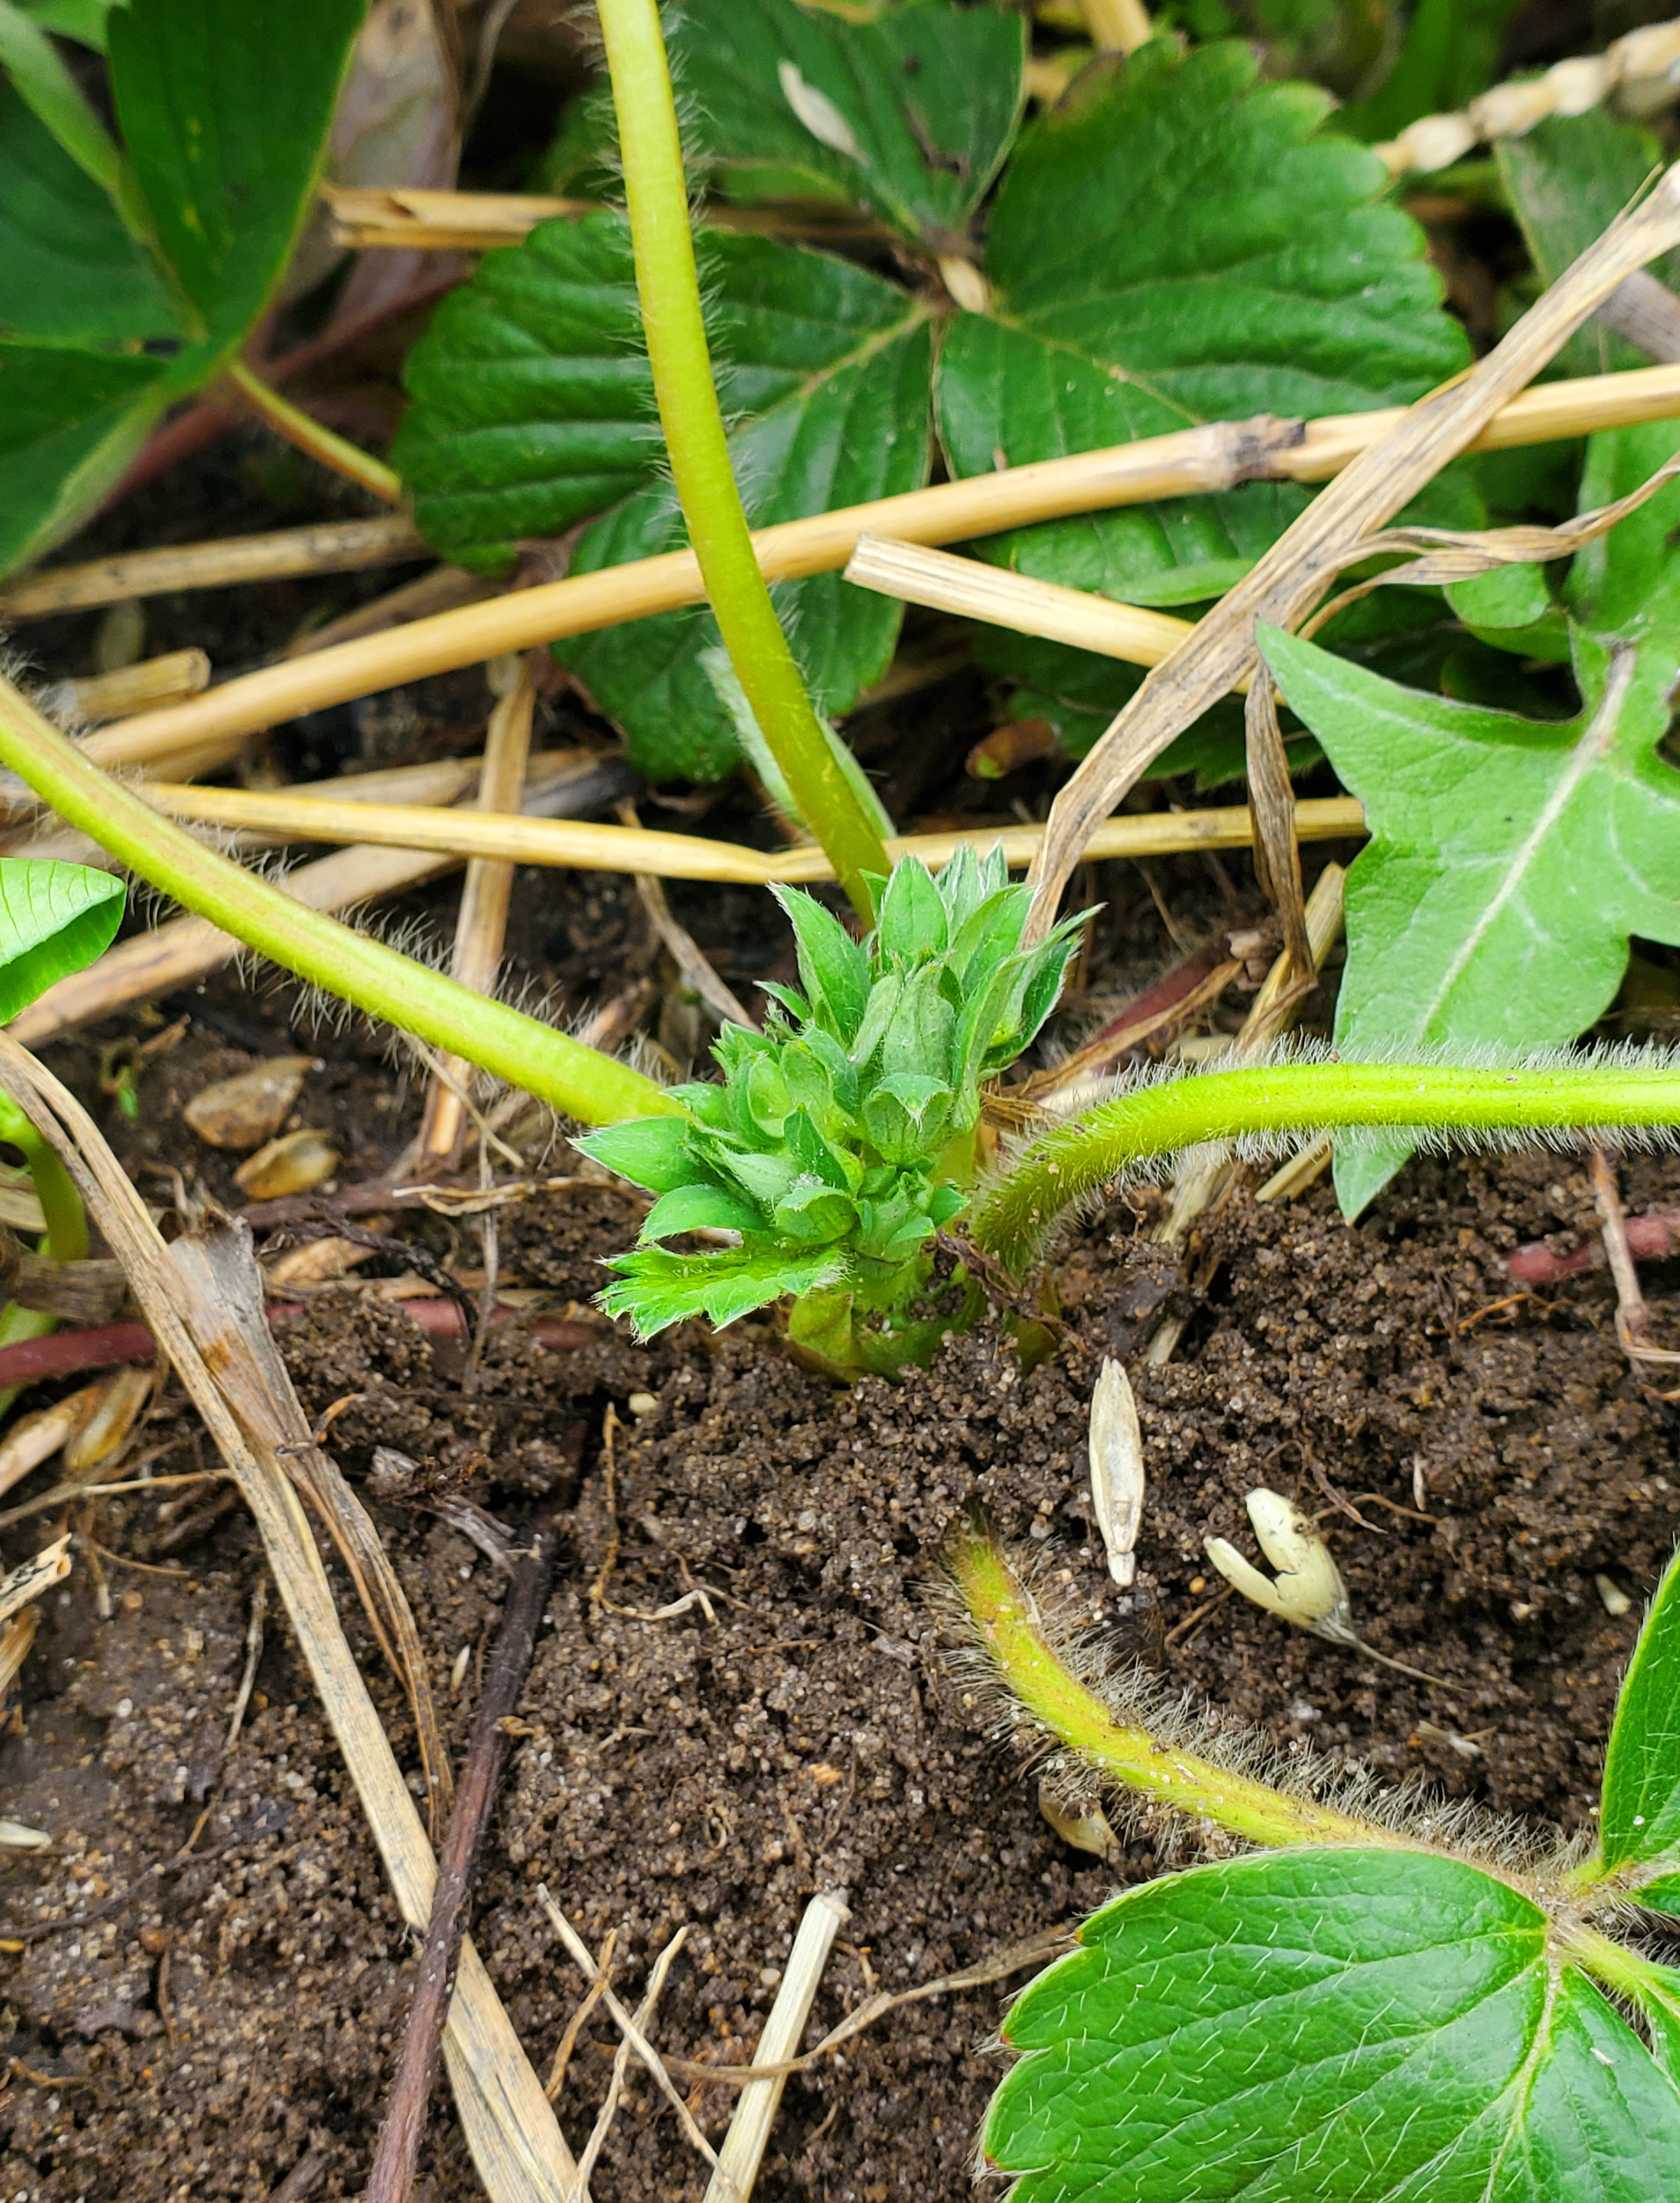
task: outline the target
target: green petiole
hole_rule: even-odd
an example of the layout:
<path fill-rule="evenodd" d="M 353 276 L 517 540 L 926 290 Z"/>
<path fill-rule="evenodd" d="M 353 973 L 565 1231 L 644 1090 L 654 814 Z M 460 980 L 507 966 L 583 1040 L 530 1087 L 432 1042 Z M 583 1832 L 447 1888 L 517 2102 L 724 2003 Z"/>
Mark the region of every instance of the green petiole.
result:
<path fill-rule="evenodd" d="M 743 692 L 800 815 L 817 836 L 859 916 L 867 923 L 873 914 L 862 875 L 891 870 L 880 834 L 848 779 L 810 701 L 753 551 L 716 394 L 698 286 L 680 135 L 656 0 L 600 0 L 599 10 L 612 83 L 645 335 L 672 474 L 714 615 Z"/>
<path fill-rule="evenodd" d="M 85 832 L 137 875 L 263 955 L 367 1013 L 480 1066 L 588 1124 L 682 1112 L 664 1089 L 630 1068 L 528 1016 L 464 987 L 301 903 L 202 844 L 120 781 L 107 776 L 34 710 L 11 683 L 0 680 L 0 763 L 14 771 L 64 821 Z"/>
<path fill-rule="evenodd" d="M 1157 1740 L 1144 1728 L 1121 1726 L 1100 1698 L 1071 1673 L 1046 1638 L 1035 1605 L 998 1544 L 969 1524 L 947 1556 L 947 1566 L 967 1615 L 1010 1695 L 1035 1722 L 1096 1772 L 1126 1789 L 1216 1825 L 1243 1842 L 1268 1847 L 1300 1844 L 1393 1844 L 1399 1840 L 1384 1830 L 1302 1798 L 1293 1797 Z"/>
<path fill-rule="evenodd" d="M 1139 1161 L 1204 1143 L 1236 1138 L 1362 1128 L 1421 1128 L 1454 1136 L 1578 1128 L 1656 1127 L 1680 1124 L 1680 1071 L 1609 1062 L 1573 1066 L 1492 1068 L 1322 1062 L 1208 1073 L 1139 1089 L 1098 1106 L 1079 1122 L 1057 1127 L 1030 1146 L 980 1205 L 972 1228 L 976 1243 L 1018 1272 L 1032 1262 L 1064 1211 Z"/>

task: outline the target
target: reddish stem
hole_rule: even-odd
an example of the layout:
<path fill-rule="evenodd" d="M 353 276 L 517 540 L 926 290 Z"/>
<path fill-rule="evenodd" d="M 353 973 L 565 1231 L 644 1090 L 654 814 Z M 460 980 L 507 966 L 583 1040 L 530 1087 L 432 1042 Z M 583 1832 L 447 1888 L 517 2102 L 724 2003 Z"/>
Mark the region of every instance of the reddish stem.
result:
<path fill-rule="evenodd" d="M 1525 1286 L 1553 1284 L 1603 1266 L 1607 1256 L 1601 1236 L 1592 1234 L 1573 1250 L 1558 1255 L 1543 1241 L 1527 1242 L 1504 1257 L 1504 1265 L 1512 1279 Z M 1629 1252 L 1637 1258 L 1661 1259 L 1680 1252 L 1680 1209 L 1655 1209 L 1625 1219 L 1625 1235 Z"/>

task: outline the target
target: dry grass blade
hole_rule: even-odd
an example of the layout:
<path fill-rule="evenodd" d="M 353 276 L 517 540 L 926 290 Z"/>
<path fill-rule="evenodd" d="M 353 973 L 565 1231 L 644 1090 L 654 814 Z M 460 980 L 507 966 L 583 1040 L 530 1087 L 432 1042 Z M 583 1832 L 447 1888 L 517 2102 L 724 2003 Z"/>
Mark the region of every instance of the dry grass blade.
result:
<path fill-rule="evenodd" d="M 1472 371 L 1420 401 L 1320 495 L 1243 579 L 1198 623 L 1194 636 L 1153 670 L 1055 799 L 1043 848 L 1030 876 L 1038 892 L 1028 931 L 1041 939 L 1054 922 L 1064 888 L 1097 827 L 1173 740 L 1246 674 L 1262 685 L 1255 641 L 1257 621 L 1293 629 L 1325 593 L 1335 574 L 1359 555 L 1358 547 L 1472 442 L 1624 277 L 1680 239 L 1680 172 L 1669 170 L 1642 204 L 1617 219 Z M 1275 878 L 1283 874 L 1287 861 L 1275 846 L 1266 852 Z"/>
<path fill-rule="evenodd" d="M 254 1447 L 270 1448 L 319 1517 L 347 1567 L 382 1652 L 409 1698 L 426 1783 L 432 1841 L 440 1842 L 453 1799 L 453 1785 L 413 1613 L 372 1521 L 330 1456 L 314 1444 L 263 1314 L 263 1286 L 251 1252 L 249 1227 L 221 1219 L 173 1242 L 169 1257 L 191 1290 L 196 1345 L 222 1392 Z"/>
<path fill-rule="evenodd" d="M 197 1308 L 146 1210 L 92 1119 L 70 1094 L 7 1035 L 0 1035 L 0 1086 L 23 1108 L 64 1161 L 106 1241 L 123 1263 L 144 1315 L 195 1406 L 256 1521 L 284 1603 L 354 1781 L 405 1919 L 423 1931 L 429 1915 L 437 1866 L 415 1807 L 338 1621 L 329 1586 L 295 1488 L 271 1447 L 253 1442 L 236 1418 L 195 1340 Z M 571 2194 L 574 2169 L 550 2110 L 475 1949 L 465 1946 L 445 2050 L 465 2133 L 492 2203 L 560 2203 Z"/>
<path fill-rule="evenodd" d="M 865 533 L 927 544 L 957 542 L 1071 514 L 1224 490 L 1252 479 L 1323 482 L 1388 436 L 1408 415 L 1401 409 L 1302 423 L 1262 416 L 975 476 L 763 529 L 752 540 L 767 578 L 791 579 L 844 568 Z M 704 600 L 697 561 L 686 549 L 580 575 L 440 614 L 229 681 L 203 697 L 142 716 L 124 728 L 125 746 L 107 761 L 144 766 L 188 744 L 218 744 L 226 756 L 245 736 L 298 715 L 473 663 Z M 1661 366 L 1523 392 L 1469 440 L 1470 449 L 1503 449 L 1680 413 L 1680 367 Z"/>
<path fill-rule="evenodd" d="M 41 710 L 67 726 L 90 725 L 122 718 L 202 691 L 208 687 L 212 668 L 207 653 L 196 647 L 169 652 L 110 673 L 58 682 L 41 693 Z"/>
<path fill-rule="evenodd" d="M 315 524 L 287 530 L 153 549 L 36 571 L 0 588 L 0 617 L 14 623 L 188 589 L 218 587 L 313 574 L 356 571 L 424 556 L 427 549 L 408 516 L 394 514 L 345 522 Z"/>
<path fill-rule="evenodd" d="M 608 2089 L 574 2175 L 572 2195 L 578 2203 L 586 2197 L 589 2179 L 604 2146 L 622 2096 L 632 2047 L 630 2035 L 626 2032 L 615 2056 Z M 653 2017 L 671 1965 L 687 1940 L 688 1929 L 684 1924 L 660 1950 L 651 1971 L 645 1993 L 634 2015 L 634 2029 L 643 2034 Z"/>
<path fill-rule="evenodd" d="M 515 867 L 505 861 L 479 858 L 468 863 L 459 906 L 451 974 L 456 980 L 481 993 L 493 992 L 500 971 Z M 527 775 L 536 693 L 531 670 L 522 662 L 512 682 L 492 711 L 486 734 L 483 767 L 476 795 L 477 808 L 488 813 L 518 813 Z M 467 1118 L 462 1095 L 476 1077 L 473 1067 L 459 1057 L 449 1057 L 430 1083 L 414 1168 L 422 1172 L 453 1168 L 461 1149 Z"/>
<path fill-rule="evenodd" d="M 72 1565 L 69 1556 L 70 1536 L 68 1532 L 0 1580 L 0 1622 L 6 1621 L 70 1575 Z"/>

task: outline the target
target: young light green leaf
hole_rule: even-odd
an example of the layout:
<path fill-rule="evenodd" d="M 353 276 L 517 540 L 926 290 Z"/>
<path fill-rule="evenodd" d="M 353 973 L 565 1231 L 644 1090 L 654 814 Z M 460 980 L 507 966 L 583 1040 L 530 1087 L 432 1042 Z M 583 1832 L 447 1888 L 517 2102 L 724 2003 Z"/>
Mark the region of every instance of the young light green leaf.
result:
<path fill-rule="evenodd" d="M 789 920 L 795 935 L 801 982 L 810 1003 L 838 1041 L 848 1043 L 855 1034 L 867 1004 L 871 987 L 868 954 L 830 911 L 803 890 L 772 888 L 772 892 Z"/>
<path fill-rule="evenodd" d="M 1600 1851 L 1605 1872 L 1674 1856 L 1680 1865 L 1680 1558 L 1671 1559 L 1650 1607 L 1622 1686 L 1607 1750 L 1600 1817 Z"/>
<path fill-rule="evenodd" d="M 68 37 L 100 53 L 106 49 L 107 18 L 116 0 L 15 0 L 21 11 L 41 30 L 60 36 Z"/>
<path fill-rule="evenodd" d="M 572 1144 L 593 1160 L 648 1190 L 663 1195 L 688 1183 L 694 1175 L 694 1164 L 688 1149 L 687 1129 L 681 1118 L 661 1116 L 623 1121 L 575 1138 Z"/>
<path fill-rule="evenodd" d="M 1629 934 L 1680 942 L 1680 777 L 1657 750 L 1669 727 L 1668 696 L 1680 670 L 1680 563 L 1663 546 L 1680 515 L 1680 496 L 1665 490 L 1578 562 L 1571 590 L 1591 626 L 1577 623 L 1574 649 L 1584 709 L 1566 723 L 1540 724 L 1399 687 L 1297 639 L 1269 632 L 1262 645 L 1286 701 L 1318 737 L 1343 783 L 1363 802 L 1372 838 L 1350 871 L 1346 896 L 1348 961 L 1337 1009 L 1336 1044 L 1355 1057 L 1432 1043 L 1536 1047 L 1573 1040 L 1610 1006 L 1625 967 Z M 1390 1178 L 1415 1143 L 1400 1134 L 1337 1154 L 1335 1182 L 1345 1212 L 1356 1215 Z M 1677 440 L 1672 424 L 1655 430 L 1617 431 L 1594 478 L 1595 497 L 1609 478 L 1632 488 Z"/>
<path fill-rule="evenodd" d="M 0 334 L 59 343 L 126 343 L 180 334 L 179 318 L 146 254 L 127 231 L 108 194 L 59 144 L 11 85 L 0 84 Z"/>
<path fill-rule="evenodd" d="M 121 880 L 104 870 L 55 861 L 0 858 L 0 1024 L 8 1023 L 55 982 L 91 964 L 112 941 L 122 916 L 125 892 Z"/>
<path fill-rule="evenodd" d="M 166 402 L 166 363 L 144 356 L 0 340 L 0 573 L 38 556 L 74 529 L 121 474 Z"/>
<path fill-rule="evenodd" d="M 1129 1891 L 1085 1925 L 1079 1948 L 1029 1987 L 1004 2023 L 1006 2044 L 1024 2054 L 993 2100 L 982 2142 L 989 2163 L 1019 2176 L 1018 2203 L 1146 2203 L 1194 2196 L 1199 2203 L 1647 2203 L 1680 2183 L 1680 2096 L 1633 2032 L 1584 1978 L 1550 1949 L 1545 1914 L 1514 1888 L 1455 1860 L 1376 1848 L 1286 1852 L 1191 1869 Z"/>
<path fill-rule="evenodd" d="M 43 26 L 9 0 L 0 0 L 0 68 L 4 68 L 18 94 L 72 161 L 110 197 L 119 191 L 122 158 L 117 146 L 82 93 Z"/>
<path fill-rule="evenodd" d="M 950 248 L 996 173 L 1021 115 L 1024 94 L 1024 21 L 1014 10 L 958 7 L 945 0 L 907 0 L 850 21 L 785 0 L 689 0 L 674 31 L 671 55 L 680 86 L 695 103 L 701 148 L 712 156 L 726 184 L 734 170 L 776 169 L 781 188 L 846 196 L 871 209 L 903 233 L 941 251 Z"/>
<path fill-rule="evenodd" d="M 654 1205 L 644 1222 L 640 1237 L 645 1241 L 653 1241 L 696 1230 L 763 1231 L 765 1223 L 756 1211 L 721 1189 L 703 1183 L 684 1184 L 663 1195 Z"/>
<path fill-rule="evenodd" d="M 834 1283 L 844 1273 L 844 1259 L 823 1249 L 807 1254 L 777 1250 L 720 1250 L 703 1256 L 675 1255 L 660 1249 L 641 1249 L 613 1260 L 619 1278 L 601 1295 L 601 1305 L 609 1315 L 630 1316 L 638 1337 L 647 1339 L 684 1318 L 703 1315 L 719 1328 L 790 1294 L 801 1295 Z"/>
<path fill-rule="evenodd" d="M 1374 203 L 1388 181 L 1380 162 L 1346 140 L 1315 134 L 1329 100 L 1308 85 L 1256 85 L 1257 62 L 1249 48 L 1228 42 L 1190 51 L 1160 40 L 1124 62 L 1088 70 L 1063 101 L 1025 132 L 990 210 L 986 262 L 996 312 L 958 315 L 943 350 L 937 394 L 941 432 L 954 473 L 967 475 L 1109 445 L 1263 410 L 1308 417 L 1411 400 L 1466 364 L 1463 334 L 1441 310 L 1440 282 L 1423 257 L 1421 232 L 1396 209 Z M 1022 571 L 1131 601 L 1181 567 L 1206 570 L 1259 556 L 1303 507 L 1306 494 L 1288 485 L 1255 483 L 1230 492 L 1047 524 L 994 540 L 991 554 Z"/>
<path fill-rule="evenodd" d="M 248 0 L 130 0 L 109 17 L 108 44 L 112 93 L 134 175 L 164 254 L 217 354 L 243 337 L 280 276 L 307 212 L 339 90 L 366 0 L 289 0 L 285 7 L 251 6 Z"/>

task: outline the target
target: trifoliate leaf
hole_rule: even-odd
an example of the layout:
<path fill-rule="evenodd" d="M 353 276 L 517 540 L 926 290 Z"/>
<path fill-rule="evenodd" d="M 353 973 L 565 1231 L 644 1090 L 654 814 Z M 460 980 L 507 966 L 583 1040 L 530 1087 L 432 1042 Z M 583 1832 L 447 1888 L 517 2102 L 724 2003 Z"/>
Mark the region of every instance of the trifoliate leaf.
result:
<path fill-rule="evenodd" d="M 413 403 L 393 451 L 424 533 L 447 556 L 482 571 L 505 571 L 520 540 L 547 536 L 601 513 L 577 546 L 571 571 L 585 572 L 680 546 L 687 534 L 668 482 L 640 326 L 628 224 L 606 214 L 539 226 L 519 247 L 486 255 L 475 276 L 445 302 L 405 371 Z M 712 232 L 699 240 L 710 331 L 737 478 L 755 525 L 920 486 L 930 462 L 926 309 L 866 270 L 772 239 Z M 704 663 L 719 639 L 711 614 L 696 609 L 638 621 L 556 645 L 601 708 L 624 729 L 633 761 L 654 777 L 719 777 L 740 760 L 736 727 Z M 826 573 L 777 593 L 816 703 L 831 714 L 847 710 L 890 659 L 903 608 Z"/>
<path fill-rule="evenodd" d="M 988 2163 L 1019 2176 L 1018 2203 L 1295 2203 L 1309 2194 L 1320 2203 L 1644 2203 L 1680 2187 L 1680 2096 L 1625 2022 L 1551 1943 L 1545 1913 L 1514 1887 L 1448 1857 L 1374 1848 L 1293 1851 L 1198 1868 L 1131 1890 L 1086 1923 L 1078 1949 L 1029 1987 L 1004 2022 L 1005 2043 L 1023 2055 L 994 2098 L 982 2140 Z"/>
<path fill-rule="evenodd" d="M 901 232 L 940 251 L 948 249 L 995 175 L 1021 114 L 1024 95 L 1025 21 L 1014 10 L 958 7 L 945 0 L 910 0 L 851 20 L 784 0 L 689 0 L 672 37 L 673 68 L 696 114 L 698 149 L 711 155 L 724 183 L 741 170 L 776 169 L 778 195 L 840 195 L 872 210 Z"/>
<path fill-rule="evenodd" d="M 1630 934 L 1680 943 L 1680 777 L 1657 751 L 1669 728 L 1669 696 L 1680 673 L 1680 559 L 1668 543 L 1680 516 L 1680 486 L 1670 485 L 1577 558 L 1569 582 L 1581 712 L 1562 724 L 1537 723 L 1399 687 L 1297 639 L 1269 631 L 1262 646 L 1289 704 L 1318 737 L 1343 783 L 1363 802 L 1372 838 L 1350 870 L 1346 892 L 1347 964 L 1337 1006 L 1336 1044 L 1350 1057 L 1411 1049 L 1421 1043 L 1534 1048 L 1573 1040 L 1608 1008 L 1625 971 Z M 1680 445 L 1680 430 L 1668 423 L 1596 438 L 1582 500 L 1599 505 L 1637 487 Z M 1337 1155 L 1336 1184 L 1345 1212 L 1357 1215 L 1411 1152 L 1409 1137 L 1392 1134 Z"/>
<path fill-rule="evenodd" d="M 1161 40 L 1121 63 L 1087 71 L 1065 99 L 1024 134 L 991 209 L 985 258 L 995 311 L 957 316 L 942 353 L 938 394 L 941 433 L 955 474 L 968 475 L 1160 434 L 1211 419 L 1350 412 L 1412 399 L 1467 363 L 1463 331 L 1441 310 L 1441 283 L 1424 258 L 1422 233 L 1397 209 L 1375 203 L 1388 180 L 1379 161 L 1345 139 L 1315 134 L 1330 102 L 1308 85 L 1258 85 L 1254 53 L 1234 42 L 1182 52 Z M 1304 506 L 1305 493 L 1289 485 L 1256 483 L 1228 492 L 1046 524 L 994 541 L 992 554 L 1024 571 L 1132 601 L 1178 568 L 1216 569 L 1260 556 Z"/>
<path fill-rule="evenodd" d="M 100 869 L 56 861 L 0 858 L 0 1024 L 8 1023 L 55 982 L 91 964 L 110 943 L 121 921 L 125 900 L 122 880 Z"/>
<path fill-rule="evenodd" d="M 1606 1871 L 1673 1857 L 1680 1865 L 1680 1558 L 1670 1562 L 1647 1614 L 1621 1689 L 1606 1756 L 1599 1829 L 1601 1858 Z"/>
<path fill-rule="evenodd" d="M 639 1249 L 614 1259 L 618 1279 L 601 1295 L 601 1304 L 609 1315 L 629 1316 L 639 1338 L 648 1338 L 683 1318 L 704 1315 L 719 1328 L 788 1295 L 801 1295 L 836 1282 L 844 1273 L 844 1262 L 836 1254 L 722 1250 L 704 1256 L 683 1256 L 656 1249 Z"/>
<path fill-rule="evenodd" d="M 166 259 L 217 352 L 241 339 L 278 281 L 307 212 L 339 88 L 365 10 L 365 0 L 289 0 L 285 7 L 251 6 L 248 0 L 132 0 L 112 13 L 108 26 L 111 89 L 134 177 Z"/>

